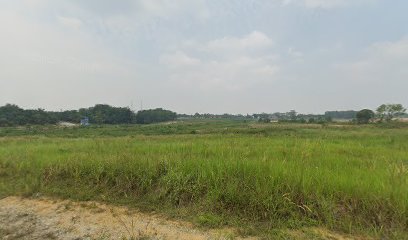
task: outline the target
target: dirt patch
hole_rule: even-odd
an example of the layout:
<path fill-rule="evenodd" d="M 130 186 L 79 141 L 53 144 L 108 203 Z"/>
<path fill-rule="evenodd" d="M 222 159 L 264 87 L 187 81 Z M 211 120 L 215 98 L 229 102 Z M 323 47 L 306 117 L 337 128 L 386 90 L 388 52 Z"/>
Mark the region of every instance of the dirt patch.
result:
<path fill-rule="evenodd" d="M 37 199 L 28 199 L 16 197 L 10 197 L 0 200 L 0 239 L 42 239 L 46 240 L 51 239 L 70 239 L 74 240 L 85 239 L 182 239 L 190 240 L 201 239 L 226 239 L 235 238 L 233 230 L 214 230 L 206 232 L 196 229 L 190 223 L 171 221 L 159 216 L 144 214 L 136 211 L 132 211 L 124 207 L 111 206 L 94 202 L 79 203 L 66 200 L 60 201 L 45 198 Z"/>
<path fill-rule="evenodd" d="M 109 205 L 96 202 L 77 202 L 66 200 L 59 200 L 47 198 L 31 198 L 9 197 L 0 200 L 0 239 L 9 240 L 23 239 L 32 240 L 49 240 L 58 239 L 79 240 L 83 239 L 96 240 L 121 239 L 125 240 L 158 239 L 192 240 L 223 239 L 259 239 L 255 237 L 241 238 L 234 229 L 221 229 L 205 231 L 194 227 L 192 223 L 170 220 L 160 215 L 142 213 L 128 208 Z M 283 239 L 329 239 L 333 240 L 366 239 L 370 238 L 348 237 L 319 228 L 309 228 L 301 230 L 289 230 Z"/>

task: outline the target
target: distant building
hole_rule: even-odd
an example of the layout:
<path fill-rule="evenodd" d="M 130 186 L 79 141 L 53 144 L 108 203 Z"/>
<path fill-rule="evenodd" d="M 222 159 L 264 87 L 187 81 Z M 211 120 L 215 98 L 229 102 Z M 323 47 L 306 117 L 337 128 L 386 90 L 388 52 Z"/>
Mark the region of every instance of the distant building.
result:
<path fill-rule="evenodd" d="M 89 126 L 90 125 L 89 122 L 89 118 L 87 117 L 83 117 L 85 118 L 81 119 L 80 124 L 82 126 Z"/>

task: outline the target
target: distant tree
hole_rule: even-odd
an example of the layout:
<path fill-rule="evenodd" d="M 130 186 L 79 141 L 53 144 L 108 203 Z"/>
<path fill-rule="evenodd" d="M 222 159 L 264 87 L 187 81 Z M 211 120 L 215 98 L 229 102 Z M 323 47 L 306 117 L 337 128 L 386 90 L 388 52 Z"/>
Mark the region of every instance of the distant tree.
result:
<path fill-rule="evenodd" d="M 402 106 L 402 104 L 392 104 L 388 107 L 390 108 L 389 113 L 392 117 L 399 117 L 404 115 L 407 109 Z"/>
<path fill-rule="evenodd" d="M 54 114 L 58 120 L 64 122 L 79 123 L 81 119 L 81 115 L 79 111 L 77 110 L 67 110 L 69 111 L 55 112 L 54 113 Z"/>
<path fill-rule="evenodd" d="M 266 118 L 267 120 L 268 118 L 270 123 L 270 114 L 265 113 L 262 113 L 258 114 L 253 114 L 253 118 L 258 119 L 258 122 L 265 122 Z"/>
<path fill-rule="evenodd" d="M 333 122 L 333 118 L 330 116 L 325 116 L 324 119 L 325 122 Z"/>
<path fill-rule="evenodd" d="M 297 119 L 297 112 L 295 110 L 291 110 L 291 111 L 287 113 L 288 116 L 291 121 L 296 121 Z"/>
<path fill-rule="evenodd" d="M 0 115 L 1 123 L 3 126 L 18 125 L 24 125 L 30 122 L 29 121 L 29 120 L 25 114 L 24 110 L 16 105 L 12 104 L 7 104 L 4 106 L 0 107 Z"/>
<path fill-rule="evenodd" d="M 267 117 L 260 117 L 258 120 L 258 122 L 263 123 L 270 123 L 271 121 L 271 119 Z"/>
<path fill-rule="evenodd" d="M 379 117 L 381 123 L 383 121 L 386 116 L 387 106 L 386 104 L 384 104 L 380 105 L 376 110 L 378 118 Z"/>
<path fill-rule="evenodd" d="M 168 110 L 165 110 L 161 108 L 156 108 L 158 109 L 143 110 L 138 112 L 135 117 L 136 121 L 136 123 L 141 124 L 145 124 L 156 123 L 161 122 L 172 121 L 176 119 L 177 115 L 176 113 Z"/>
<path fill-rule="evenodd" d="M 49 112 L 47 112 L 43 109 L 38 109 L 34 110 L 24 110 L 24 115 L 26 120 L 26 124 L 42 125 L 47 124 L 53 124 L 57 123 L 57 120 L 53 114 Z"/>
<path fill-rule="evenodd" d="M 400 104 L 381 104 L 377 109 L 377 115 L 379 118 L 381 122 L 385 120 L 388 122 L 392 120 L 393 118 L 401 116 L 406 112 L 406 109 Z"/>
<path fill-rule="evenodd" d="M 90 108 L 83 108 L 78 111 L 76 110 L 56 112 L 50 112 L 43 109 L 34 109 L 24 110 L 16 105 L 8 104 L 0 107 L 0 126 L 26 125 L 31 124 L 37 125 L 54 124 L 60 121 L 74 122 L 78 123 L 82 117 L 89 117 L 91 123 L 106 124 L 127 124 L 132 123 L 135 114 L 128 108 L 112 107 L 108 105 L 104 105 L 100 104 Z"/>
<path fill-rule="evenodd" d="M 354 119 L 356 117 L 357 111 L 349 110 L 347 111 L 329 111 L 325 112 L 325 116 L 327 117 L 331 117 L 333 119 Z"/>
<path fill-rule="evenodd" d="M 0 127 L 5 127 L 13 125 L 12 124 L 8 119 L 4 118 L 0 118 Z"/>
<path fill-rule="evenodd" d="M 91 123 L 102 124 L 127 124 L 132 123 L 134 117 L 134 113 L 128 108 L 114 107 L 104 104 L 98 104 L 93 107 L 86 109 L 81 109 L 79 110 L 81 117 L 88 117 Z"/>
<path fill-rule="evenodd" d="M 368 109 L 364 109 L 360 111 L 356 114 L 357 123 L 362 124 L 366 124 L 370 122 L 370 120 L 374 118 L 375 117 L 375 113 L 372 110 Z"/>

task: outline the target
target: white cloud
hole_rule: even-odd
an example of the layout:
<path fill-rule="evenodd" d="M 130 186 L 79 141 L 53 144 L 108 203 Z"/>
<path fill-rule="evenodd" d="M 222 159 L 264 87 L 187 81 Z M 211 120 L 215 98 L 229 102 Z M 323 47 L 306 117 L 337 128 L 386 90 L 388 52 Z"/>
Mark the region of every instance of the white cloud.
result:
<path fill-rule="evenodd" d="M 180 0 L 176 1 L 172 0 L 135 0 L 137 6 L 141 6 L 142 12 L 153 17 L 160 17 L 167 18 L 181 13 L 182 12 L 190 12 L 195 17 L 203 18 L 207 18 L 209 13 L 204 0 L 197 0 L 193 1 L 189 0 Z"/>
<path fill-rule="evenodd" d="M 0 40 L 0 63 L 2 67 L 0 74 L 0 103 L 11 102 L 27 107 L 41 106 L 51 108 L 56 106 L 63 107 L 82 106 L 92 104 L 106 97 L 109 90 L 115 91 L 115 87 L 106 82 L 112 79 L 117 79 L 123 81 L 136 78 L 134 72 L 135 66 L 124 59 L 120 58 L 100 43 L 96 43 L 92 37 L 79 31 L 67 34 L 66 30 L 55 25 L 41 24 L 11 11 L 0 10 L 0 29 L 2 29 L 2 36 Z M 69 20 L 69 25 L 76 21 Z"/>
<path fill-rule="evenodd" d="M 382 42 L 373 44 L 366 49 L 363 56 L 357 61 L 347 64 L 339 65 L 338 67 L 343 73 L 346 78 L 351 79 L 356 82 L 378 84 L 383 84 L 385 87 L 393 83 L 404 83 L 408 86 L 408 68 L 406 67 L 408 64 L 408 38 L 404 38 L 394 42 Z M 395 90 L 399 92 L 400 88 Z"/>
<path fill-rule="evenodd" d="M 358 57 L 361 45 L 405 33 L 403 28 L 406 17 L 399 9 L 406 7 L 404 3 L 389 4 L 387 24 L 375 17 L 385 1 L 374 8 L 362 9 L 379 0 L 271 0 L 249 1 L 209 0 L 124 0 L 120 1 L 82 0 L 63 1 L 57 0 L 23 0 L 0 3 L 0 28 L 2 32 L 0 40 L 0 84 L 0 102 L 7 102 L 52 108 L 85 106 L 98 102 L 124 105 L 142 98 L 148 102 L 156 102 L 152 106 L 163 107 L 170 106 L 181 111 L 196 111 L 201 102 L 205 111 L 253 111 L 286 110 L 292 108 L 317 112 L 334 106 L 351 108 L 361 101 L 359 91 L 368 91 L 364 96 L 371 96 L 369 92 L 390 91 L 386 94 L 377 94 L 382 102 L 393 102 L 386 99 L 395 96 L 405 97 L 408 86 L 407 39 L 374 44 Z M 349 7 L 362 7 L 338 15 L 322 14 L 325 9 L 345 9 Z M 352 19 L 372 19 L 374 28 L 366 27 L 367 21 L 356 23 L 345 20 L 346 16 Z M 363 36 L 354 33 L 362 29 L 369 31 Z M 348 64 L 332 66 L 341 61 Z M 336 42 L 341 43 L 341 48 L 336 48 Z M 386 87 L 394 84 L 393 91 Z M 209 94 L 213 102 L 208 104 Z M 279 7 L 282 2 L 287 7 Z M 385 28 L 392 25 L 392 29 Z"/>
<path fill-rule="evenodd" d="M 313 8 L 327 8 L 342 7 L 352 3 L 354 3 L 357 1 L 355 0 L 314 0 L 304 0 L 304 5 L 305 3 L 306 7 Z"/>
<path fill-rule="evenodd" d="M 303 58 L 304 54 L 300 51 L 296 50 L 295 49 L 291 47 L 291 48 L 288 49 L 288 55 L 298 60 L 302 58 Z"/>
<path fill-rule="evenodd" d="M 196 66 L 202 62 L 199 59 L 190 57 L 185 54 L 184 52 L 178 51 L 172 54 L 163 54 L 160 58 L 160 63 L 161 63 L 173 68 L 184 67 L 192 66 Z"/>
<path fill-rule="evenodd" d="M 242 91 L 262 81 L 271 81 L 279 71 L 279 67 L 270 63 L 266 60 L 262 58 L 254 58 L 242 57 L 237 59 L 233 59 L 229 61 L 219 61 L 213 60 L 205 61 L 200 64 L 193 67 L 189 65 L 182 67 L 178 65 L 179 68 L 170 72 L 170 80 L 185 87 L 194 88 L 198 88 L 205 91 L 209 90 L 234 91 Z"/>
<path fill-rule="evenodd" d="M 183 19 L 200 22 L 207 20 L 211 16 L 205 0 L 197 0 L 193 1 L 187 0 L 131 0 L 111 1 L 89 0 L 85 1 L 79 0 L 65 1 L 43 0 L 24 0 L 24 3 L 16 3 L 14 8 L 9 8 L 14 10 L 17 6 L 19 12 L 39 18 L 52 16 L 59 23 L 67 27 L 76 29 L 83 27 L 98 33 L 104 33 L 115 35 L 123 39 L 134 37 L 141 34 L 147 38 L 158 38 L 162 33 L 163 26 L 167 26 L 169 22 L 178 22 L 188 24 Z"/>
<path fill-rule="evenodd" d="M 193 41 L 188 41 L 187 48 L 183 51 L 179 50 L 171 54 L 165 54 L 161 56 L 161 62 L 168 70 L 171 81 L 186 86 L 197 87 L 203 90 L 209 90 L 213 89 L 233 91 L 239 91 L 263 81 L 273 81 L 280 69 L 276 61 L 277 57 L 263 51 L 257 52 L 253 52 L 253 50 L 264 50 L 273 46 L 273 42 L 266 34 L 255 31 L 242 37 L 226 37 L 210 41 L 206 43 L 197 43 Z M 194 54 L 194 50 L 198 50 L 195 54 L 201 57 L 192 57 L 191 54 Z M 185 51 L 190 51 L 188 55 Z"/>
<path fill-rule="evenodd" d="M 242 51 L 256 49 L 261 49 L 270 47 L 273 45 L 273 41 L 269 37 L 263 33 L 258 31 L 253 31 L 253 32 L 241 38 L 233 37 L 226 37 L 218 39 L 211 41 L 207 44 L 208 48 L 212 51 L 235 51 L 233 52 Z"/>
<path fill-rule="evenodd" d="M 329 9 L 341 7 L 342 7 L 365 4 L 369 4 L 377 2 L 379 0 L 283 0 L 282 4 L 284 5 L 293 4 L 300 4 L 308 8 L 316 8 Z"/>
<path fill-rule="evenodd" d="M 60 23 L 65 26 L 74 29 L 79 29 L 82 25 L 83 24 L 81 20 L 77 18 L 66 17 L 58 16 L 57 18 Z"/>
<path fill-rule="evenodd" d="M 404 60 L 408 62 L 408 37 L 407 37 L 395 42 L 383 42 L 374 44 L 368 49 L 368 53 L 371 55 L 379 55 L 379 56 L 388 58 Z"/>

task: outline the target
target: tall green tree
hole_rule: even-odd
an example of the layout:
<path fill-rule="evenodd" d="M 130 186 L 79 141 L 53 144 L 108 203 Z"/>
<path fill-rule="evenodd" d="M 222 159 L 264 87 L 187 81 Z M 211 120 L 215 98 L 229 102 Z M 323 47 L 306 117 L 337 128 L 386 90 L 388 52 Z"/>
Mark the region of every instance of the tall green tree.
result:
<path fill-rule="evenodd" d="M 406 112 L 406 108 L 403 107 L 402 104 L 382 104 L 376 109 L 377 113 L 377 115 L 379 118 L 381 122 L 385 120 L 388 122 L 392 120 L 394 118 L 401 116 Z"/>
<path fill-rule="evenodd" d="M 366 124 L 370 122 L 375 116 L 375 114 L 372 110 L 368 109 L 364 109 L 360 111 L 356 114 L 357 123 L 362 124 Z"/>

